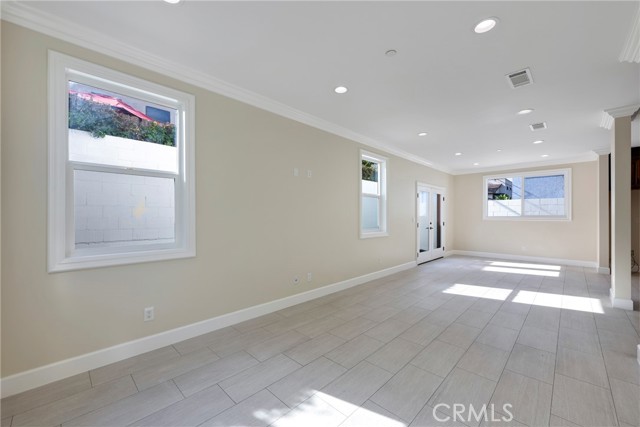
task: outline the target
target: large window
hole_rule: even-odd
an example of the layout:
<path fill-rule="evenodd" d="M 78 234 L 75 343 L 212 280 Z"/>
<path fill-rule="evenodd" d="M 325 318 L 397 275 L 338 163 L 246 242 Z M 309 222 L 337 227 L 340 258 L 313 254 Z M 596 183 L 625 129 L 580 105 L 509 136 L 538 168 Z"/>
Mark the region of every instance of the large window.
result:
<path fill-rule="evenodd" d="M 528 219 L 567 220 L 571 219 L 571 175 L 569 169 L 494 175 L 484 177 L 484 219 Z"/>
<path fill-rule="evenodd" d="M 49 162 L 49 272 L 195 256 L 194 98 L 189 95 L 55 52 L 49 52 L 49 113 L 50 127 Z"/>
<path fill-rule="evenodd" d="M 363 238 L 368 237 L 385 236 L 387 231 L 386 222 L 386 158 L 370 153 L 362 151 L 360 156 L 361 182 L 360 221 L 360 236 Z"/>

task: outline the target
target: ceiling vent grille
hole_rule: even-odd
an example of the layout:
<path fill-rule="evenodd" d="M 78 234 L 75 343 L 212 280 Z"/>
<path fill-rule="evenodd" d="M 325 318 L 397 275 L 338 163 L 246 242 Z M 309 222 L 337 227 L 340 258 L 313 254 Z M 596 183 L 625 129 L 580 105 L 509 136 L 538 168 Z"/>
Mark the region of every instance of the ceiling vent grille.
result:
<path fill-rule="evenodd" d="M 508 82 L 511 88 L 516 88 L 529 85 L 533 83 L 533 79 L 529 68 L 527 68 L 522 70 L 511 73 L 506 76 Z"/>
<path fill-rule="evenodd" d="M 547 126 L 546 122 L 542 122 L 538 123 L 530 124 L 529 126 L 532 131 L 535 131 L 545 129 L 547 128 Z"/>

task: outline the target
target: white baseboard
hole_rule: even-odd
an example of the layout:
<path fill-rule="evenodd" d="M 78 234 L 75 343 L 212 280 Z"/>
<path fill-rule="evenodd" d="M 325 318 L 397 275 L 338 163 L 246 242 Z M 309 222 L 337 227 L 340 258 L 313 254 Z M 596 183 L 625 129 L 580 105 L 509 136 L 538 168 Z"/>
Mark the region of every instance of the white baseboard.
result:
<path fill-rule="evenodd" d="M 610 298 L 612 306 L 612 307 L 626 310 L 633 311 L 633 302 L 631 299 L 627 299 L 615 298 L 613 288 L 610 288 Z"/>
<path fill-rule="evenodd" d="M 611 272 L 610 268 L 604 267 L 598 267 L 598 273 L 603 274 L 610 275 L 611 273 Z"/>
<path fill-rule="evenodd" d="M 508 260 L 534 262 L 563 265 L 568 266 L 573 266 L 593 268 L 597 268 L 597 263 L 594 261 L 586 261 L 565 259 L 519 255 L 471 251 L 453 250 L 450 255 L 456 255 L 471 256 L 485 258 L 492 258 Z"/>
<path fill-rule="evenodd" d="M 371 273 L 280 299 L 236 311 L 209 319 L 103 349 L 2 378 L 0 382 L 1 397 L 3 398 L 112 363 L 169 345 L 251 319 L 353 287 L 361 284 L 415 267 L 416 261 L 407 263 Z"/>

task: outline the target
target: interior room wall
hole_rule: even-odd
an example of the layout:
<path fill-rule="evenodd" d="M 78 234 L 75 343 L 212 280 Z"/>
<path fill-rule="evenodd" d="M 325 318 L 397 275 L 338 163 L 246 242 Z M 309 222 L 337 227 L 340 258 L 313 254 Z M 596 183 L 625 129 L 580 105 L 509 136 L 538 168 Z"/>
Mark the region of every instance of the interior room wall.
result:
<path fill-rule="evenodd" d="M 632 190 L 631 193 L 631 247 L 635 254 L 635 259 L 640 262 L 640 194 L 640 190 Z"/>
<path fill-rule="evenodd" d="M 416 247 L 415 217 L 415 182 L 419 181 L 446 188 L 453 197 L 453 178 L 447 174 L 383 153 L 388 159 L 388 238 L 358 238 L 359 151 L 362 146 L 354 142 L 103 55 L 5 22 L 2 26 L 2 307 L 2 377 L 245 308 L 413 261 Z M 54 50 L 196 95 L 196 118 L 197 258 L 47 274 L 47 50 Z M 452 207 L 449 203 L 447 247 L 454 242 Z M 155 321 L 143 323 L 143 307 L 155 306 Z M 314 281 L 293 286 L 293 276 L 305 277 L 311 271 Z M 300 168 L 300 176 L 294 177 L 293 168 Z M 306 170 L 312 170 L 312 178 L 306 178 Z"/>
<path fill-rule="evenodd" d="M 524 220 L 483 220 L 483 176 L 488 175 L 499 175 L 511 171 L 471 174 L 454 176 L 454 203 L 458 206 L 465 206 L 465 209 L 459 209 L 454 212 L 454 220 L 456 227 L 454 246 L 456 250 L 495 253 L 522 256 L 540 257 L 592 262 L 597 262 L 597 162 L 586 162 L 573 164 L 524 169 L 523 171 L 570 168 L 572 172 L 572 221 Z"/>

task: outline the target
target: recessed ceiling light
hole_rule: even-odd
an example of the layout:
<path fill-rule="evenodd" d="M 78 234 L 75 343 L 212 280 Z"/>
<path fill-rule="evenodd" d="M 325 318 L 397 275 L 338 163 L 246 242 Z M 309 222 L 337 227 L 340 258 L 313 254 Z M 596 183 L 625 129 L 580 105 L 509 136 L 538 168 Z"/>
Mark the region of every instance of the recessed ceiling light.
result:
<path fill-rule="evenodd" d="M 457 152 L 453 155 L 457 156 L 461 156 L 463 154 L 461 152 Z"/>
<path fill-rule="evenodd" d="M 537 140 L 532 142 L 534 143 L 532 144 L 540 144 L 544 142 L 544 140 Z"/>
<path fill-rule="evenodd" d="M 498 19 L 494 17 L 490 18 L 488 18 L 484 20 L 483 20 L 476 25 L 474 29 L 475 33 L 480 34 L 485 33 L 491 30 L 497 25 L 498 21 Z"/>
<path fill-rule="evenodd" d="M 163 0 L 167 3 L 172 4 L 176 4 L 180 2 L 182 0 Z"/>
<path fill-rule="evenodd" d="M 497 149 L 496 152 L 500 152 L 503 150 L 501 149 Z"/>
<path fill-rule="evenodd" d="M 397 53 L 397 51 L 393 49 L 392 49 L 385 51 L 385 55 L 390 57 L 391 56 L 395 56 Z"/>
<path fill-rule="evenodd" d="M 533 109 L 525 109 L 518 111 L 517 115 L 524 115 L 532 113 L 535 110 Z"/>
<path fill-rule="evenodd" d="M 417 136 L 423 137 L 427 135 L 427 133 L 425 132 L 421 132 L 417 134 L 419 135 Z"/>
<path fill-rule="evenodd" d="M 545 157 L 549 157 L 549 155 L 547 154 L 543 154 L 540 156 L 544 158 Z"/>
<path fill-rule="evenodd" d="M 481 164 L 477 162 L 476 162 L 472 164 L 475 166 L 477 166 Z"/>
<path fill-rule="evenodd" d="M 343 86 L 339 86 L 334 89 L 335 93 L 339 94 L 343 94 L 347 92 L 349 90 L 345 87 Z"/>

